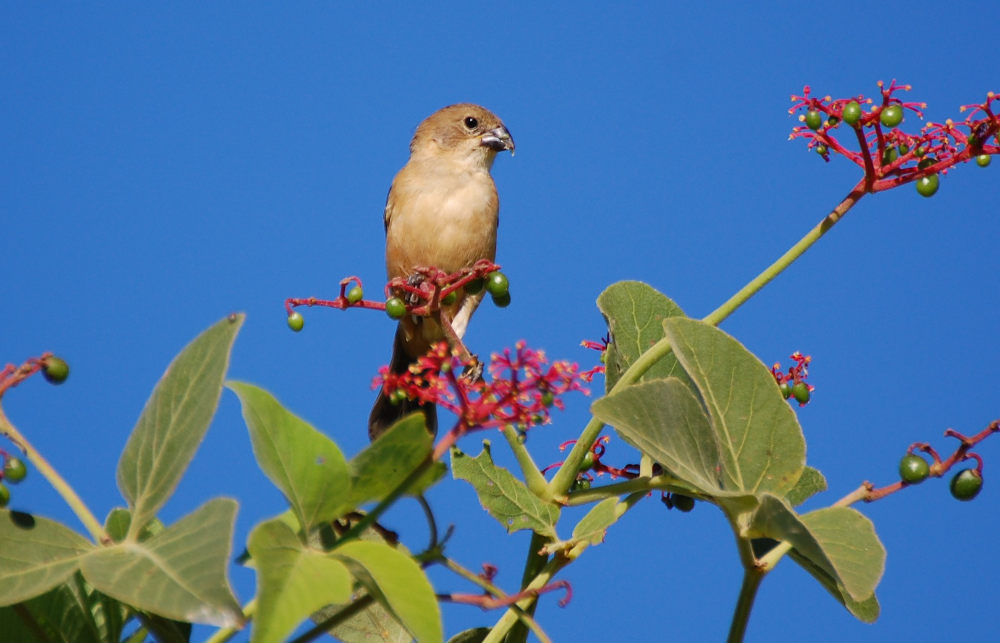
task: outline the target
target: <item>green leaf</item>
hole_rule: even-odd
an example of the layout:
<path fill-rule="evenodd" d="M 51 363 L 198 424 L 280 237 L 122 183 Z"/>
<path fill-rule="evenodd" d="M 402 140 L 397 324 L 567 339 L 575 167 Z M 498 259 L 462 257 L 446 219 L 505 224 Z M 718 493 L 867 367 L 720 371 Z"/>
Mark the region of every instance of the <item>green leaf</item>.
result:
<path fill-rule="evenodd" d="M 605 372 L 606 390 L 610 391 L 624 371 L 645 351 L 664 336 L 663 320 L 677 316 L 684 316 L 683 311 L 671 300 L 648 285 L 637 281 L 625 281 L 612 284 L 597 298 L 597 306 L 605 318 L 613 341 L 609 346 L 605 356 Z M 674 355 L 667 355 L 645 373 L 642 379 L 656 379 L 673 375 L 686 378 Z"/>
<path fill-rule="evenodd" d="M 0 609 L 0 630 L 4 641 L 33 641 L 44 640 L 54 643 L 118 643 L 124 623 L 128 616 L 127 609 L 119 603 L 101 594 L 86 584 L 79 573 L 75 573 L 63 583 L 43 594 L 17 605 Z"/>
<path fill-rule="evenodd" d="M 591 409 L 596 418 L 614 427 L 624 440 L 649 456 L 676 477 L 708 495 L 715 495 L 724 490 L 720 469 L 721 458 L 719 441 L 700 402 L 686 385 L 677 378 L 671 377 L 666 379 L 643 382 L 629 386 L 594 402 Z"/>
<path fill-rule="evenodd" d="M 117 474 L 118 485 L 132 512 L 129 539 L 135 540 L 140 530 L 151 520 L 173 492 L 201 442 L 217 407 L 232 345 L 244 319 L 244 315 L 231 315 L 202 333 L 173 360 L 148 400 L 120 458 Z"/>
<path fill-rule="evenodd" d="M 800 516 L 782 499 L 766 493 L 750 524 L 753 533 L 777 540 L 786 541 L 794 547 L 797 557 L 807 560 L 810 564 L 803 566 L 812 574 L 818 569 L 834 582 L 839 591 L 855 602 L 861 602 L 872 596 L 884 570 L 885 550 L 876 535 L 871 521 L 856 510 L 846 507 L 832 507 L 820 509 Z"/>
<path fill-rule="evenodd" d="M 417 412 L 405 417 L 395 424 L 349 462 L 348 467 L 351 483 L 350 496 L 345 504 L 345 510 L 352 510 L 369 501 L 380 500 L 393 490 L 430 455 L 434 440 L 426 428 L 423 413 Z M 410 495 L 420 494 L 445 474 L 446 466 L 438 461 L 424 478 L 410 489 Z"/>
<path fill-rule="evenodd" d="M 258 607 L 252 639 L 256 643 L 282 642 L 297 624 L 307 619 L 312 613 L 329 604 L 344 603 L 351 599 L 352 577 L 346 566 L 324 552 L 313 550 L 305 546 L 290 527 L 280 520 L 270 520 L 259 525 L 249 534 L 248 547 L 258 571 Z"/>
<path fill-rule="evenodd" d="M 74 531 L 57 522 L 22 512 L 0 510 L 0 599 L 0 605 L 12 605 L 40 595 L 65 582 L 78 568 L 82 556 L 95 549 L 95 545 Z"/>
<path fill-rule="evenodd" d="M 88 582 L 100 591 L 134 607 L 171 619 L 227 627 L 242 624 L 242 613 L 229 587 L 226 575 L 231 550 L 230 545 L 237 504 L 234 500 L 218 498 L 212 500 L 171 526 L 142 542 L 126 542 L 94 550 L 83 557 L 81 569 Z"/>
<path fill-rule="evenodd" d="M 357 540 L 346 543 L 332 551 L 332 555 L 357 568 L 354 575 L 375 596 L 384 601 L 385 605 L 419 643 L 435 643 L 443 641 L 443 633 L 440 610 L 433 588 L 417 562 L 411 557 L 384 543 Z"/>
<path fill-rule="evenodd" d="M 241 401 L 244 420 L 248 426 L 254 453 L 260 467 L 268 477 L 285 495 L 306 530 L 338 517 L 344 510 L 343 505 L 349 494 L 350 488 L 346 461 L 340 449 L 327 437 L 286 409 L 267 391 L 246 383 L 228 382 L 228 387 L 235 392 Z"/>
<path fill-rule="evenodd" d="M 874 623 L 880 615 L 880 605 L 874 593 L 863 600 L 857 601 L 850 597 L 838 583 L 835 579 L 808 559 L 798 553 L 793 549 L 789 554 L 791 558 L 806 570 L 838 601 L 853 615 L 861 621 L 867 623 Z"/>
<path fill-rule="evenodd" d="M 766 491 L 782 497 L 795 487 L 805 465 L 805 441 L 794 413 L 781 395 L 770 370 L 731 336 L 709 324 L 685 318 L 674 317 L 664 321 L 664 330 L 681 364 L 697 388 L 707 411 L 720 448 L 724 488 L 758 494 Z"/>
<path fill-rule="evenodd" d="M 391 612 L 378 601 L 372 601 L 365 607 L 328 630 L 330 635 L 336 639 L 345 643 L 412 643 L 413 637 Z M 317 624 L 324 622 L 330 617 L 344 609 L 344 606 L 331 606 L 316 613 L 311 618 Z"/>
<path fill-rule="evenodd" d="M 787 493 L 786 498 L 792 506 L 797 506 L 801 504 L 810 497 L 827 489 L 827 483 L 825 478 L 820 471 L 807 465 L 795 486 Z"/>
<path fill-rule="evenodd" d="M 462 631 L 449 639 L 448 643 L 481 643 L 492 629 L 485 627 L 480 627 Z"/>
<path fill-rule="evenodd" d="M 587 541 L 592 545 L 597 545 L 603 543 L 607 528 L 616 522 L 624 513 L 627 507 L 624 503 L 620 503 L 618 497 L 611 497 L 603 500 L 594 506 L 575 526 L 572 535 L 574 539 Z"/>
<path fill-rule="evenodd" d="M 493 464 L 490 449 L 490 442 L 484 441 L 484 448 L 478 457 L 471 458 L 456 448 L 451 450 L 452 470 L 454 478 L 466 480 L 472 484 L 483 507 L 511 533 L 520 530 L 529 529 L 543 535 L 555 537 L 554 525 L 560 514 L 556 507 L 541 500 L 507 470 Z"/>

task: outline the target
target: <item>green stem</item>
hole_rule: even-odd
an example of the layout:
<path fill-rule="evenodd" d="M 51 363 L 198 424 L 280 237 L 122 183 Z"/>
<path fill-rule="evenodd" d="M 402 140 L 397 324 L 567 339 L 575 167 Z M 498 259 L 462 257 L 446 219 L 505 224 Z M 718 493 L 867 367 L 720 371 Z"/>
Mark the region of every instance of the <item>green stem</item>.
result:
<path fill-rule="evenodd" d="M 521 610 L 526 610 L 536 601 L 537 597 L 531 596 L 520 601 L 514 606 L 508 609 L 492 628 L 487 636 L 483 639 L 482 643 L 499 643 L 504 640 L 507 635 L 520 618 L 517 607 Z M 539 590 L 549 583 L 556 573 L 576 558 L 585 547 L 581 545 L 567 553 L 553 557 L 532 580 L 523 590 Z"/>
<path fill-rule="evenodd" d="M 857 202 L 865 194 L 866 182 L 863 178 L 851 191 L 826 217 L 778 259 L 736 293 L 732 297 L 703 319 L 707 323 L 717 326 L 802 255 L 834 226 Z"/>
<path fill-rule="evenodd" d="M 357 523 L 340 538 L 337 542 L 347 542 L 358 537 L 396 502 L 430 467 L 436 461 L 428 456 L 400 483 L 380 502 Z"/>
<path fill-rule="evenodd" d="M 224 643 L 228 641 L 241 630 L 231 626 L 218 629 L 214 634 L 204 641 L 204 643 Z M 245 605 L 242 612 L 247 622 L 252 619 L 255 614 L 257 606 L 257 600 L 255 597 Z"/>
<path fill-rule="evenodd" d="M 718 325 L 795 261 L 823 236 L 866 194 L 867 182 L 863 178 L 838 205 L 818 224 L 778 259 L 723 304 L 703 319 L 707 323 Z M 562 497 L 571 486 L 581 462 L 604 426 L 598 419 L 592 418 L 582 432 L 580 437 L 549 486 L 552 497 Z M 608 394 L 613 393 L 635 382 L 654 364 L 673 349 L 664 337 L 639 356 L 636 360 L 620 377 L 618 381 Z"/>
<path fill-rule="evenodd" d="M 518 433 L 514 428 L 509 425 L 503 428 L 502 433 L 511 448 L 520 467 L 527 487 L 531 492 L 544 501 L 551 500 L 547 482 L 522 442 Z"/>
<path fill-rule="evenodd" d="M 738 601 L 733 616 L 727 642 L 732 643 L 741 643 L 744 638 L 750 615 L 757 592 L 765 573 L 752 566 L 745 568 L 743 580 Z"/>
<path fill-rule="evenodd" d="M 60 495 L 82 523 L 96 543 L 107 544 L 110 540 L 101 524 L 76 492 L 16 428 L 9 420 L 0 407 L 0 434 L 5 435 L 20 448 L 28 460 Z"/>
<path fill-rule="evenodd" d="M 526 589 L 530 584 L 545 567 L 549 557 L 541 552 L 547 542 L 547 538 L 533 531 L 529 546 L 527 558 L 522 576 L 521 587 Z M 527 623 L 522 621 L 514 623 L 510 632 L 506 638 L 504 643 L 521 643 L 526 641 L 528 630 Z M 536 606 L 535 602 L 522 608 L 529 617 L 533 617 Z"/>

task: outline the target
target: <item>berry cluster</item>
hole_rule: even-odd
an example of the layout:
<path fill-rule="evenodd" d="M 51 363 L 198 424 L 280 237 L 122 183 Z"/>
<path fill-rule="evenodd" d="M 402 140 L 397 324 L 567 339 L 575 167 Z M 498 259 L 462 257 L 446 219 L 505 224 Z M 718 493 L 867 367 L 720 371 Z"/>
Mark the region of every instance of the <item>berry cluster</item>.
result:
<path fill-rule="evenodd" d="M 12 484 L 16 484 L 22 481 L 27 475 L 27 469 L 25 464 L 21 459 L 0 449 L 0 456 L 3 460 L 3 467 L 0 473 L 0 507 L 6 507 L 10 500 L 10 491 L 4 482 Z"/>
<path fill-rule="evenodd" d="M 867 482 L 862 486 L 860 498 L 868 502 L 880 499 L 907 487 L 921 483 L 929 477 L 943 477 L 954 465 L 967 460 L 976 461 L 976 466 L 958 471 L 951 479 L 950 488 L 952 496 L 959 500 L 966 501 L 971 500 L 979 494 L 983 483 L 983 458 L 970 450 L 991 435 L 1000 432 L 1000 419 L 991 423 L 982 431 L 972 436 L 967 436 L 948 428 L 943 435 L 959 440 L 959 445 L 949 457 L 943 458 L 927 443 L 918 442 L 911 445 L 900 461 L 898 469 L 901 480 L 893 484 L 877 489 Z M 916 452 L 921 452 L 931 456 L 931 463 Z"/>
<path fill-rule="evenodd" d="M 909 85 L 899 85 L 894 81 L 887 86 L 879 82 L 880 96 L 877 100 L 861 96 L 837 99 L 829 97 L 813 98 L 807 85 L 802 96 L 792 96 L 793 106 L 788 113 L 805 110 L 799 117 L 803 125 L 793 128 L 790 138 L 804 138 L 809 141 L 808 146 L 829 162 L 831 152 L 842 155 L 855 163 L 864 170 L 863 191 L 876 192 L 914 181 L 918 194 L 928 197 L 936 193 L 940 183 L 939 175 L 947 172 L 950 167 L 974 159 L 980 167 L 989 166 L 992 154 L 1000 153 L 1000 115 L 993 114 L 994 102 L 1000 100 L 1000 96 L 990 91 L 982 104 L 961 106 L 960 110 L 969 113 L 963 121 L 957 123 L 949 119 L 941 123 L 927 122 L 919 131 L 907 132 L 902 128 L 907 110 L 922 119 L 926 103 L 902 101 L 896 94 L 912 89 Z M 843 132 L 853 132 L 859 149 L 855 151 L 847 148 L 837 137 Z M 863 106 L 872 106 L 866 111 Z"/>
<path fill-rule="evenodd" d="M 294 308 L 300 306 L 322 306 L 344 310 L 353 307 L 384 310 L 391 319 L 399 319 L 408 314 L 419 316 L 431 316 L 456 302 L 460 291 L 470 295 L 479 295 L 484 289 L 489 293 L 494 304 L 502 308 L 510 305 L 509 279 L 499 270 L 501 266 L 482 259 L 472 267 L 453 273 L 447 273 L 432 267 L 418 268 L 409 278 L 393 278 L 385 287 L 385 301 L 365 300 L 361 279 L 355 276 L 345 277 L 340 283 L 340 295 L 334 300 L 323 300 L 315 297 L 305 298 L 288 298 L 285 303 L 288 327 L 297 332 L 304 328 L 304 318 Z"/>
<path fill-rule="evenodd" d="M 516 344 L 514 349 L 492 354 L 488 370 L 489 378 L 477 380 L 460 375 L 467 365 L 445 341 L 439 343 L 402 374 L 392 373 L 387 366 L 382 367 L 373 382 L 373 389 L 382 386 L 387 395 L 398 403 L 405 399 L 416 400 L 423 404 L 432 403 L 452 411 L 458 418 L 456 425 L 439 443 L 435 450 L 435 457 L 440 457 L 458 438 L 472 430 L 513 426 L 523 432 L 531 427 L 549 422 L 552 407 L 564 409 L 561 396 L 570 391 L 589 392 L 582 384 L 578 365 L 564 361 L 548 362 L 544 352 L 528 348 L 522 340 Z"/>
<path fill-rule="evenodd" d="M 771 371 L 777 383 L 782 394 L 785 399 L 793 398 L 798 402 L 800 407 L 805 405 L 811 400 L 811 393 L 816 388 L 804 381 L 808 374 L 808 366 L 811 361 L 811 356 L 803 356 L 798 350 L 789 356 L 796 363 L 788 369 L 787 374 L 782 372 L 780 363 L 775 363 L 772 367 Z"/>

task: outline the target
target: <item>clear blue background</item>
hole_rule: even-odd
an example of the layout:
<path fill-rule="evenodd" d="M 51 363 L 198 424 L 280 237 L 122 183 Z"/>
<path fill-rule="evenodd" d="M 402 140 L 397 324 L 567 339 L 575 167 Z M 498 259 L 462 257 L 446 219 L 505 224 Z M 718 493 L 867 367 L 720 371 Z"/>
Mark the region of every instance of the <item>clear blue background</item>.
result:
<path fill-rule="evenodd" d="M 502 201 L 499 257 L 512 282 L 513 304 L 505 311 L 484 304 L 467 338 L 482 355 L 521 340 L 589 367 L 598 356 L 578 346 L 606 332 L 593 301 L 608 283 L 640 278 L 666 293 L 695 317 L 708 313 L 813 226 L 854 185 L 859 171 L 841 158 L 826 164 L 800 141 L 789 142 L 788 96 L 810 83 L 819 95 L 875 94 L 877 80 L 911 82 L 930 119 L 961 118 L 957 108 L 1000 89 L 994 43 L 998 4 L 915 2 L 886 9 L 866 3 L 729 3 L 717 8 L 665 2 L 605 9 L 588 3 L 502 4 L 125 4 L 40 6 L 5 1 L 0 9 L 0 310 L 0 361 L 17 362 L 50 349 L 70 360 L 73 375 L 58 389 L 37 377 L 4 396 L 5 411 L 102 516 L 121 501 L 113 479 L 117 457 L 149 393 L 173 355 L 200 331 L 233 310 L 249 314 L 234 351 L 230 377 L 259 383 L 334 439 L 349 456 L 365 446 L 371 375 L 387 360 L 393 324 L 377 313 L 307 310 L 305 332 L 289 333 L 281 302 L 289 296 L 334 296 L 339 278 L 355 273 L 376 293 L 384 279 L 382 209 L 390 179 L 406 160 L 408 139 L 419 120 L 445 104 L 473 100 L 496 111 L 515 135 L 518 156 L 498 158 L 494 170 Z M 934 199 L 919 198 L 912 186 L 865 198 L 827 238 L 723 325 L 768 364 L 798 350 L 813 355 L 814 402 L 800 411 L 811 464 L 825 472 L 832 489 L 807 507 L 827 505 L 867 479 L 887 485 L 906 446 L 920 439 L 950 451 L 944 428 L 974 433 L 1000 414 L 1000 306 L 996 262 L 1000 166 L 982 170 L 968 164 L 947 175 Z M 997 617 L 1000 439 L 983 444 L 987 485 L 976 503 L 951 501 L 945 481 L 932 481 L 861 510 L 872 518 L 890 554 L 879 594 L 884 614 L 874 626 L 858 623 L 790 560 L 763 583 L 747 640 L 872 641 L 995 636 Z M 538 619 L 557 641 L 641 640 L 704 641 L 724 639 L 741 576 L 733 538 L 720 512 L 703 504 L 690 514 L 667 512 L 655 496 L 632 512 L 562 575 L 576 590 L 568 608 L 544 598 Z M 236 399 L 227 391 L 207 440 L 162 517 L 170 523 L 217 494 L 239 497 L 237 552 L 253 524 L 284 509 L 283 500 L 255 467 Z M 528 540 L 524 533 L 509 537 L 480 508 L 469 486 L 448 480 L 430 495 L 441 522 L 459 525 L 447 551 L 470 568 L 494 562 L 503 588 L 515 589 Z M 554 425 L 531 433 L 529 445 L 539 463 L 562 459 L 555 445 L 578 434 L 590 402 L 578 396 Z M 37 473 L 16 489 L 12 505 L 77 523 Z M 406 504 L 385 519 L 415 549 L 426 541 L 419 512 Z M 499 617 L 460 605 L 444 608 L 448 633 Z M 235 567 L 230 574 L 242 602 L 253 595 L 253 574 Z M 434 570 L 436 589 L 475 591 L 457 579 Z M 615 439 L 607 458 L 620 465 L 636 455 Z M 464 440 L 465 450 L 478 453 L 480 441 L 485 434 Z"/>

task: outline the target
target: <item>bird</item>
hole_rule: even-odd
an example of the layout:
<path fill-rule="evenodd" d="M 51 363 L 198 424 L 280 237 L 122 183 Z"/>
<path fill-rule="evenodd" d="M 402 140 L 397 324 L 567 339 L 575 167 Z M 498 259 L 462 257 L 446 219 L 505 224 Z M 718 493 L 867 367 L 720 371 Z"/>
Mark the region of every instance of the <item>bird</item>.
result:
<path fill-rule="evenodd" d="M 472 266 L 479 260 L 495 261 L 499 206 L 499 197 L 490 171 L 498 152 L 515 150 L 514 140 L 500 118 L 484 107 L 470 103 L 448 105 L 430 115 L 418 125 L 411 140 L 409 159 L 393 180 L 387 196 L 384 214 L 386 241 L 385 253 L 388 278 L 412 278 L 417 267 L 434 267 L 450 274 Z M 445 339 L 444 331 L 434 318 L 406 315 L 397 324 L 389 368 L 392 373 L 403 373 L 435 343 Z M 430 434 L 436 434 L 437 418 L 435 405 L 408 400 L 393 404 L 383 390 L 379 392 L 369 417 L 369 438 L 373 441 L 405 414 L 419 410 L 423 412 Z M 450 316 L 456 336 L 463 337 L 473 313 L 483 297 L 483 291 L 471 296 L 460 288 L 456 302 L 442 309 Z"/>

